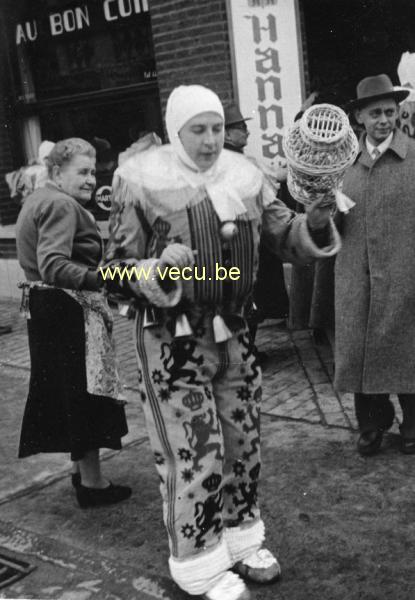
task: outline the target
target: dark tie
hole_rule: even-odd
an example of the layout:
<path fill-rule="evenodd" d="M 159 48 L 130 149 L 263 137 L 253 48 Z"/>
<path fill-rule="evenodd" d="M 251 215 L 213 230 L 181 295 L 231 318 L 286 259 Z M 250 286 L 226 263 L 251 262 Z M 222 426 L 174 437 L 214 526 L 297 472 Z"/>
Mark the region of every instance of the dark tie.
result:
<path fill-rule="evenodd" d="M 379 148 L 374 148 L 374 150 L 372 152 L 372 158 L 374 161 L 378 159 L 381 154 L 381 152 L 377 149 Z"/>

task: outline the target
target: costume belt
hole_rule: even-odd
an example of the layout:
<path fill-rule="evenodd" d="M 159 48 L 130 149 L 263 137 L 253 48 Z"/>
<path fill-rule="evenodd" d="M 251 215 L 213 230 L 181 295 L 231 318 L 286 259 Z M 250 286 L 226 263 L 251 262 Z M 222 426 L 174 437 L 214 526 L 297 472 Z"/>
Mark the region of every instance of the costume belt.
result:
<path fill-rule="evenodd" d="M 146 305 L 141 308 L 143 312 L 143 319 L 142 324 L 143 328 L 148 328 L 168 324 L 174 338 L 179 338 L 192 337 L 194 334 L 193 327 L 204 317 L 211 320 L 212 324 L 214 339 L 216 343 L 220 343 L 225 342 L 233 337 L 234 332 L 246 326 L 246 307 L 242 304 L 236 305 L 218 306 L 211 303 L 203 303 L 197 304 L 183 299 L 177 306 L 168 308 L 160 308 L 153 305 Z"/>

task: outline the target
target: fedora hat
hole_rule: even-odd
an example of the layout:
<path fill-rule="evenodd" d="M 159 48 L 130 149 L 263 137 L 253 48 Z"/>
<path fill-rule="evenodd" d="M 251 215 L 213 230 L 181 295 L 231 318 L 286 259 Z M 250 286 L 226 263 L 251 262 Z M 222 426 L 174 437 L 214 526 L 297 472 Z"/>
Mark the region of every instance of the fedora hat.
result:
<path fill-rule="evenodd" d="M 225 107 L 224 108 L 225 124 L 224 122 L 225 128 L 234 124 L 247 121 L 252 119 L 252 117 L 243 117 L 239 108 L 237 104 L 232 104 Z"/>
<path fill-rule="evenodd" d="M 385 98 L 394 98 L 398 103 L 405 99 L 409 95 L 410 91 L 401 87 L 394 87 L 389 77 L 385 74 L 382 74 L 374 76 L 366 77 L 359 82 L 356 89 L 357 93 L 357 98 L 349 102 L 345 107 L 350 110 L 361 108 L 371 102 Z"/>

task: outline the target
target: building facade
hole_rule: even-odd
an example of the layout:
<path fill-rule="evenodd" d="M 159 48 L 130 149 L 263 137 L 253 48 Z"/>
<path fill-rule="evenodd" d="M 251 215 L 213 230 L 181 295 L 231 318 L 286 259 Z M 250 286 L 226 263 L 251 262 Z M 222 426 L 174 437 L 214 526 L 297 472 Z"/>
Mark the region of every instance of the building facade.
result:
<path fill-rule="evenodd" d="M 298 26 L 298 0 L 284 0 L 290 12 L 285 15 L 278 0 L 58 0 L 4 0 L 1 10 L 2 42 L 2 89 L 9 90 L 2 99 L 0 116 L 4 124 L 1 150 L 6 157 L 0 171 L 0 220 L 3 225 L 14 222 L 19 205 L 11 202 L 4 180 L 5 173 L 35 160 L 40 142 L 45 139 L 53 141 L 74 135 L 88 139 L 115 157 L 145 131 L 154 131 L 163 137 L 162 115 L 169 92 L 178 84 L 201 83 L 215 90 L 225 104 L 238 99 L 247 116 L 258 117 L 258 132 L 267 136 L 264 142 L 264 157 L 269 160 L 280 155 L 285 110 L 295 104 L 298 110 L 304 92 L 300 72 L 301 62 L 289 42 L 280 38 L 289 23 L 296 36 Z M 289 98 L 289 72 L 297 68 L 294 96 Z M 284 46 L 291 63 L 289 68 L 281 62 Z"/>
<path fill-rule="evenodd" d="M 151 130 L 163 136 L 162 107 L 171 89 L 178 83 L 200 82 L 214 88 L 225 102 L 233 99 L 231 64 L 225 0 L 194 2 L 152 0 L 151 9 L 147 0 L 90 0 L 82 2 L 70 0 L 4 0 L 1 9 L 1 84 L 0 121 L 2 125 L 0 140 L 1 163 L 0 172 L 0 219 L 2 226 L 14 222 L 19 208 L 18 203 L 12 202 L 5 181 L 5 173 L 35 160 L 41 140 L 56 140 L 72 136 L 82 137 L 92 142 L 98 138 L 104 148 L 115 157 L 143 133 Z"/>

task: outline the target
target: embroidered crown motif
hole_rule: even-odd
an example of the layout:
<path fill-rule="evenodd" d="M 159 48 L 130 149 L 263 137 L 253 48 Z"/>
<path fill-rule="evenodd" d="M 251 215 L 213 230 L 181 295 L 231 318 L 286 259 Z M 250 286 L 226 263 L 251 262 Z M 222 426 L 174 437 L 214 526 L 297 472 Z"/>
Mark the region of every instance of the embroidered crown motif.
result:
<path fill-rule="evenodd" d="M 205 479 L 202 483 L 203 488 L 205 488 L 208 492 L 212 492 L 216 491 L 219 487 L 222 480 L 222 479 L 221 475 L 214 473 L 212 473 L 209 477 Z"/>
<path fill-rule="evenodd" d="M 190 391 L 183 399 L 182 401 L 184 406 L 192 411 L 196 411 L 196 410 L 200 409 L 203 403 L 203 394 L 200 392 L 196 392 Z"/>

